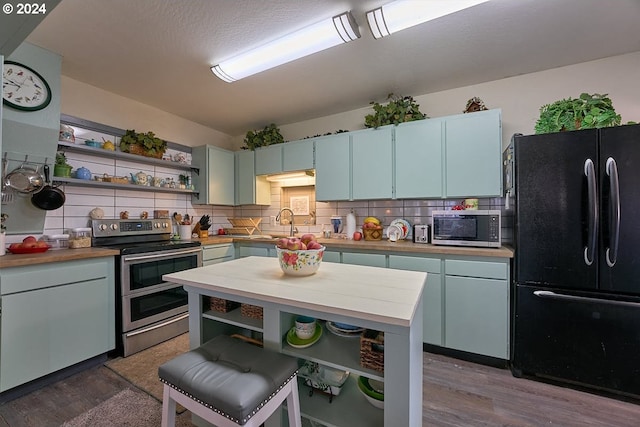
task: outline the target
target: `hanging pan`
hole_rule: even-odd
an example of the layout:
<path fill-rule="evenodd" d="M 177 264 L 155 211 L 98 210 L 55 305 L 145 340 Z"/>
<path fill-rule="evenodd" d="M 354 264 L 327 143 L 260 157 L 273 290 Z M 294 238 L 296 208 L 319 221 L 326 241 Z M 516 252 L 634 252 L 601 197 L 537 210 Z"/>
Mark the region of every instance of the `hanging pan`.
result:
<path fill-rule="evenodd" d="M 44 186 L 44 181 L 42 175 L 35 169 L 29 166 L 24 161 L 21 166 L 8 173 L 4 178 L 5 185 L 23 194 L 38 193 Z"/>
<path fill-rule="evenodd" d="M 49 180 L 49 175 L 50 171 L 49 167 L 46 163 L 43 168 L 44 172 L 44 176 L 46 184 L 42 190 L 32 195 L 31 201 L 35 207 L 45 210 L 54 210 L 60 208 L 64 203 L 66 198 L 64 192 L 58 188 L 52 186 Z"/>

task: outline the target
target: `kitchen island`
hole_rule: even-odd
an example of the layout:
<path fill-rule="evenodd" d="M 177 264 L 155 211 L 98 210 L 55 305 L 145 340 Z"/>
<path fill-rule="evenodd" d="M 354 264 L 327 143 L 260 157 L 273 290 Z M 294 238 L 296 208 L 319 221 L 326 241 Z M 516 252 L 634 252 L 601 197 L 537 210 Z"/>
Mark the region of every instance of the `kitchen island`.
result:
<path fill-rule="evenodd" d="M 189 294 L 190 345 L 193 349 L 212 337 L 210 331 L 226 331 L 217 324 L 245 327 L 260 334 L 265 347 L 331 367 L 350 371 L 353 377 L 360 375 L 384 381 L 385 407 L 382 411 L 368 404 L 358 390 L 354 379 L 348 381 L 343 392 L 331 402 L 322 395 L 309 396 L 305 389 L 300 391 L 302 416 L 334 426 L 420 426 L 422 421 L 422 295 L 427 273 L 323 262 L 316 274 L 305 277 L 286 276 L 279 268 L 277 260 L 271 258 L 249 257 L 227 262 L 165 275 L 164 280 L 182 284 Z M 351 324 L 378 331 L 384 332 L 384 373 L 360 366 L 359 339 L 335 337 L 323 328 L 323 335 L 316 344 L 304 349 L 290 347 L 285 338 L 297 315 L 306 315 L 329 321 Z M 263 319 L 258 321 L 229 313 L 209 312 L 203 296 L 216 297 L 237 302 L 263 307 Z M 276 419 L 269 425 L 280 425 Z"/>

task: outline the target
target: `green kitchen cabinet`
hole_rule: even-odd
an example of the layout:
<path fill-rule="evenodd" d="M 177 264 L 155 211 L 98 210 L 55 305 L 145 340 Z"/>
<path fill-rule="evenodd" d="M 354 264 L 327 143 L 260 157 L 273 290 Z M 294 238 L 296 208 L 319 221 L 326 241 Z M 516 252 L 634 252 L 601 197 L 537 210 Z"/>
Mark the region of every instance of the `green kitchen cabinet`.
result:
<path fill-rule="evenodd" d="M 349 133 L 342 133 L 318 138 L 315 141 L 316 194 L 316 201 L 349 200 L 351 196 L 351 167 L 350 138 Z"/>
<path fill-rule="evenodd" d="M 271 205 L 270 183 L 266 180 L 264 176 L 256 176 L 255 171 L 255 151 L 244 150 L 234 152 L 235 160 L 235 205 Z"/>
<path fill-rule="evenodd" d="M 368 266 L 379 267 L 386 267 L 386 255 L 383 254 L 373 253 L 344 252 L 342 254 L 342 263 Z"/>
<path fill-rule="evenodd" d="M 395 199 L 424 198 L 441 198 L 443 194 L 443 147 L 444 119 L 427 119 L 398 125 L 395 129 L 395 151 L 394 155 L 395 169 Z"/>
<path fill-rule="evenodd" d="M 509 360 L 509 309 L 510 305 L 509 284 L 509 269 L 508 260 L 500 261 L 479 261 L 446 259 L 445 264 L 444 296 L 445 306 L 445 330 L 444 345 L 448 348 Z"/>
<path fill-rule="evenodd" d="M 377 129 L 368 129 L 360 131 L 351 132 L 352 144 L 351 170 L 352 174 L 352 200 L 391 199 L 393 195 L 393 126 L 387 126 Z"/>
<path fill-rule="evenodd" d="M 113 257 L 84 260 L 3 269 L 0 285 L 0 299 L 2 314 L 0 321 L 0 392 L 4 391 L 105 353 L 115 348 L 115 302 L 114 261 Z"/>
<path fill-rule="evenodd" d="M 233 243 L 224 244 L 208 245 L 202 247 L 203 253 L 203 266 L 206 266 L 228 261 L 234 259 L 235 255 L 235 249 Z"/>
<path fill-rule="evenodd" d="M 192 195 L 192 203 L 197 204 L 208 204 L 233 206 L 235 203 L 235 180 L 234 153 L 211 145 L 206 145 L 192 148 L 192 166 L 199 168 L 198 175 L 194 174 L 194 184 L 200 193 Z"/>
<path fill-rule="evenodd" d="M 284 172 L 306 170 L 314 169 L 314 139 L 305 139 L 307 140 L 294 141 L 285 143 L 282 148 L 283 154 L 283 162 L 282 171 Z"/>
<path fill-rule="evenodd" d="M 463 198 L 471 196 L 478 197 L 502 197 L 502 142 L 501 109 L 489 110 L 447 117 L 444 119 L 445 131 L 445 178 L 446 186 L 444 196 L 448 198 L 458 197 Z"/>
<path fill-rule="evenodd" d="M 260 147 L 255 150 L 255 171 L 256 175 L 260 175 L 275 174 L 284 172 L 314 169 L 314 141 L 312 139 L 288 142 L 265 147 Z"/>
<path fill-rule="evenodd" d="M 255 175 L 263 175 L 281 173 L 283 165 L 282 160 L 282 148 L 283 144 L 275 144 L 275 145 L 257 148 L 254 150 L 255 156 Z"/>
<path fill-rule="evenodd" d="M 444 297 L 441 270 L 441 266 L 442 262 L 440 258 L 434 258 L 400 255 L 389 255 L 389 268 L 406 270 L 427 272 L 427 281 L 423 293 L 423 342 L 434 345 L 443 346 L 443 332 L 444 324 L 443 320 L 444 310 Z"/>

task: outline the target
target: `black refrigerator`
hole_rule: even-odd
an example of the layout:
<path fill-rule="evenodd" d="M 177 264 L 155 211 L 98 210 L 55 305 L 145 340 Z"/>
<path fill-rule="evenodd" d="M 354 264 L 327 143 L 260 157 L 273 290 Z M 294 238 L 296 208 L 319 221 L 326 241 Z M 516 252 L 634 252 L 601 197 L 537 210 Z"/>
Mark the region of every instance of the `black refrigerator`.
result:
<path fill-rule="evenodd" d="M 514 244 L 515 248 L 512 371 L 515 376 L 535 376 L 634 397 L 640 397 L 640 125 L 626 125 L 617 127 L 525 136 L 515 135 L 513 139 L 515 201 Z"/>

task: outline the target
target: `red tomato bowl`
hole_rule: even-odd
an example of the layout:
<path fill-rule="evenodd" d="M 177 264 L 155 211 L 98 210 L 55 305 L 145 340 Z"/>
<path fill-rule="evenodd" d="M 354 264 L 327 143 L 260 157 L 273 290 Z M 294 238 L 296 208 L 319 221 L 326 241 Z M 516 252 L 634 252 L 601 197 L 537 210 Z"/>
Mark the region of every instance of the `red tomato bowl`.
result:
<path fill-rule="evenodd" d="M 14 247 L 13 249 L 9 248 L 8 247 L 8 251 L 14 254 L 24 254 L 41 253 L 45 252 L 50 249 L 51 246 L 48 246 L 44 247 Z"/>

